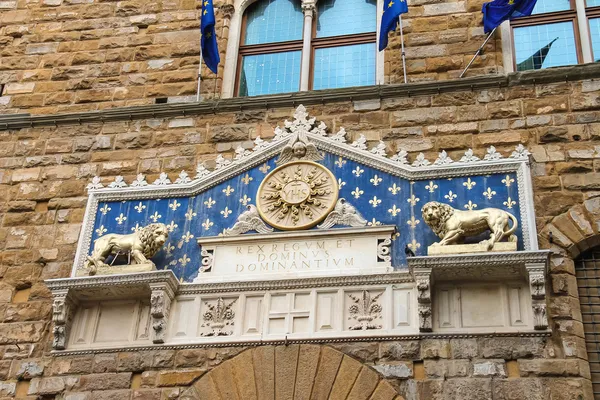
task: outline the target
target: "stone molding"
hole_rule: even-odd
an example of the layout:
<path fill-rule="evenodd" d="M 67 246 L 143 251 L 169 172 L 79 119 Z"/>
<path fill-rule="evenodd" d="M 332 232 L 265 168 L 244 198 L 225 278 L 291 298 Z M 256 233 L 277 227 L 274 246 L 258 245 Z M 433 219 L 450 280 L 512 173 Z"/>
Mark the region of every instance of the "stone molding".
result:
<path fill-rule="evenodd" d="M 0 130 L 11 130 L 42 126 L 52 126 L 91 123 L 100 123 L 135 119 L 185 117 L 223 112 L 238 112 L 242 110 L 263 109 L 278 107 L 295 107 L 300 104 L 312 105 L 336 102 L 421 96 L 460 91 L 469 91 L 525 85 L 545 84 L 555 82 L 575 81 L 600 77 L 600 65 L 591 63 L 581 65 L 519 72 L 506 75 L 491 75 L 443 81 L 389 85 L 378 85 L 346 89 L 303 92 L 245 98 L 234 98 L 196 103 L 160 104 L 146 106 L 126 107 L 97 111 L 51 115 L 10 114 L 0 117 Z"/>
<path fill-rule="evenodd" d="M 471 281 L 515 279 L 526 280 L 530 286 L 531 306 L 535 330 L 546 330 L 548 326 L 546 311 L 546 278 L 550 251 L 545 250 L 541 251 L 531 251 L 496 253 L 487 253 L 464 255 L 434 256 L 425 256 L 408 258 L 409 268 L 417 284 L 419 312 L 419 328 L 421 332 L 432 330 L 430 318 L 432 318 L 431 291 L 435 282 L 463 281 Z"/>

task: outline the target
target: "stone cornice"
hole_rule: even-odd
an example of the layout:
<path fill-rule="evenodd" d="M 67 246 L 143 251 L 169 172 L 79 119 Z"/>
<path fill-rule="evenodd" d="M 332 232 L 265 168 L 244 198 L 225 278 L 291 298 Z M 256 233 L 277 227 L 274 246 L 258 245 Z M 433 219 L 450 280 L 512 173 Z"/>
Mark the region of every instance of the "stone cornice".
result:
<path fill-rule="evenodd" d="M 507 75 L 492 75 L 442 81 L 374 86 L 317 91 L 299 92 L 277 95 L 260 96 L 248 98 L 234 98 L 196 103 L 160 104 L 146 106 L 126 107 L 97 111 L 51 115 L 11 114 L 0 117 L 0 130 L 10 130 L 34 127 L 106 122 L 150 118 L 167 118 L 249 110 L 257 110 L 278 107 L 295 107 L 301 104 L 308 105 L 360 100 L 395 98 L 418 96 L 460 91 L 469 91 L 525 85 L 546 84 L 556 82 L 575 81 L 600 77 L 600 64 L 591 63 L 589 64 L 520 72 Z"/>

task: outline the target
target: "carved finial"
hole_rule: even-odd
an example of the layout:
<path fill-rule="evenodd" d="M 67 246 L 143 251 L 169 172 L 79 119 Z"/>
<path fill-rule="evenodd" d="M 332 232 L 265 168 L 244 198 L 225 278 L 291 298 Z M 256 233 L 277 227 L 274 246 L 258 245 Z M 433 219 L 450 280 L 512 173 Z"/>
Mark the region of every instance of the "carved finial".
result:
<path fill-rule="evenodd" d="M 528 159 L 530 154 L 532 154 L 522 145 L 524 144 L 519 144 L 512 153 L 511 152 L 510 158 L 517 159 Z"/>
<path fill-rule="evenodd" d="M 452 163 L 453 163 L 453 161 L 447 154 L 445 150 L 442 150 L 442 152 L 440 152 L 438 158 L 434 161 L 433 165 L 446 165 Z"/>
<path fill-rule="evenodd" d="M 485 156 L 484 155 L 484 160 L 489 161 L 494 160 L 498 160 L 502 158 L 502 155 L 496 151 L 496 149 L 493 145 L 488 148 L 488 149 Z"/>
<path fill-rule="evenodd" d="M 480 160 L 480 158 L 474 155 L 472 149 L 468 149 L 460 160 L 460 162 L 467 163 L 475 162 Z"/>
<path fill-rule="evenodd" d="M 143 187 L 148 185 L 148 184 L 144 175 L 140 173 L 140 174 L 137 175 L 135 180 L 132 182 L 131 186 L 138 187 Z"/>
<path fill-rule="evenodd" d="M 417 167 L 421 167 L 430 165 L 431 163 L 426 159 L 424 154 L 423 153 L 419 153 L 416 158 L 414 162 L 413 161 L 412 166 Z"/>
<path fill-rule="evenodd" d="M 164 172 L 162 172 L 159 176 L 159 178 L 154 181 L 153 184 L 154 185 L 167 185 L 171 183 L 170 179 L 169 179 L 167 174 Z"/>
<path fill-rule="evenodd" d="M 367 143 L 366 137 L 362 134 L 361 134 L 358 139 L 351 144 L 351 146 L 356 148 L 360 150 L 367 150 L 367 148 L 366 141 Z"/>
<path fill-rule="evenodd" d="M 402 149 L 401 148 L 398 152 L 398 153 L 391 157 L 391 160 L 396 162 L 400 164 L 408 164 L 408 162 L 407 158 L 408 154 L 406 150 Z"/>
<path fill-rule="evenodd" d="M 176 184 L 183 184 L 191 182 L 191 178 L 189 176 L 186 171 L 182 170 L 179 175 L 177 179 L 175 181 Z"/>
<path fill-rule="evenodd" d="M 89 190 L 96 190 L 100 189 L 104 187 L 101 182 L 101 180 L 99 176 L 94 176 L 92 179 L 91 183 L 90 183 L 85 187 Z"/>

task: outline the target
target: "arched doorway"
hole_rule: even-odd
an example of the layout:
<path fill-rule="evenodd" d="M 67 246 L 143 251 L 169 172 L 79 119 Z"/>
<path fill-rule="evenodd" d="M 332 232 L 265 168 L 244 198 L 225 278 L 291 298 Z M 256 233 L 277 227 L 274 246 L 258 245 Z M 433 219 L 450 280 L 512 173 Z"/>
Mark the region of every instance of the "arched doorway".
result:
<path fill-rule="evenodd" d="M 600 247 L 596 247 L 579 255 L 575 262 L 575 268 L 580 304 L 585 335 L 585 341 L 590 367 L 594 396 L 595 399 L 600 399 Z"/>
<path fill-rule="evenodd" d="M 198 379 L 183 395 L 182 399 L 223 400 L 256 400 L 269 399 L 310 400 L 333 399 L 368 400 L 403 400 L 396 390 L 373 369 L 346 355 L 330 347 L 318 345 L 290 345 L 288 346 L 262 346 L 249 349 L 216 367 Z"/>

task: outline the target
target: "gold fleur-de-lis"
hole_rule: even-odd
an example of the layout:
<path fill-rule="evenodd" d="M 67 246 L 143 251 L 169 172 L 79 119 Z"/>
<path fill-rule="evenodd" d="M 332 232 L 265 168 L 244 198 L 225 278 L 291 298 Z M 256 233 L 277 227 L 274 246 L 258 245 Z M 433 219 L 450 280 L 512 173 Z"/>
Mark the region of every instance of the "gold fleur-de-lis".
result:
<path fill-rule="evenodd" d="M 458 198 L 457 197 L 456 193 L 455 195 L 450 189 L 449 193 L 444 196 L 448 201 L 452 203 L 454 199 Z"/>
<path fill-rule="evenodd" d="M 394 241 L 398 238 L 400 237 L 400 233 L 398 232 L 396 232 L 392 234 L 392 238 L 390 238 Z"/>
<path fill-rule="evenodd" d="M 425 189 L 429 190 L 430 193 L 434 193 L 435 189 L 439 188 L 437 187 L 439 186 L 432 181 L 430 181 L 428 185 L 425 186 Z"/>
<path fill-rule="evenodd" d="M 408 247 L 415 252 L 421 247 L 421 244 L 419 243 L 414 239 L 413 238 L 412 242 L 407 244 Z"/>
<path fill-rule="evenodd" d="M 232 212 L 226 205 L 225 209 L 220 211 L 220 214 L 223 215 L 224 218 L 227 218 Z"/>
<path fill-rule="evenodd" d="M 365 192 L 358 187 L 356 187 L 351 193 L 354 197 L 355 199 L 359 199 L 362 194 Z"/>
<path fill-rule="evenodd" d="M 338 188 L 340 189 L 344 186 L 346 185 L 346 181 L 345 183 L 341 178 L 338 178 Z"/>
<path fill-rule="evenodd" d="M 145 208 L 146 210 L 146 206 L 141 202 L 138 202 L 140 203 L 133 208 L 139 213 L 142 213 Z"/>
<path fill-rule="evenodd" d="M 371 204 L 374 208 L 376 207 L 382 202 L 380 198 L 379 200 L 376 195 L 375 197 L 374 195 L 373 199 L 369 200 L 369 204 Z"/>
<path fill-rule="evenodd" d="M 136 223 L 136 225 L 135 226 L 131 228 L 131 232 L 132 231 L 135 233 L 137 233 L 142 230 L 143 227 L 138 224 L 140 223 Z"/>
<path fill-rule="evenodd" d="M 346 160 L 345 160 L 340 156 L 335 162 L 334 164 L 340 168 L 341 168 L 346 164 Z"/>
<path fill-rule="evenodd" d="M 182 267 L 184 267 L 192 260 L 186 255 L 188 254 L 185 254 L 180 258 L 178 260 Z"/>
<path fill-rule="evenodd" d="M 214 224 L 214 223 L 210 221 L 211 220 L 207 218 L 202 224 L 203 228 L 206 230 L 210 229 Z"/>
<path fill-rule="evenodd" d="M 185 216 L 188 221 L 192 221 L 195 216 L 197 216 L 197 213 L 190 209 L 186 212 Z"/>
<path fill-rule="evenodd" d="M 270 168 L 270 166 L 266 163 L 265 163 L 260 167 L 259 168 L 259 169 L 262 173 L 267 174 L 267 173 Z"/>
<path fill-rule="evenodd" d="M 104 204 L 104 205 L 99 211 L 104 215 L 106 215 L 110 210 L 111 212 L 111 208 L 107 206 L 109 205 L 108 204 Z"/>
<path fill-rule="evenodd" d="M 396 207 L 398 206 L 394 205 L 393 204 L 392 208 L 388 209 L 388 213 L 389 213 L 394 217 L 396 217 L 398 213 L 400 213 L 401 210 Z"/>
<path fill-rule="evenodd" d="M 381 224 L 381 222 L 376 220 L 374 217 L 373 219 L 366 224 L 369 226 L 380 226 Z"/>
<path fill-rule="evenodd" d="M 155 213 L 151 216 L 150 217 L 151 220 L 155 223 L 163 216 L 157 213 L 159 212 L 155 211 Z"/>
<path fill-rule="evenodd" d="M 477 204 L 473 203 L 470 199 L 468 203 L 464 205 L 464 209 L 465 208 L 471 211 L 476 208 L 477 208 Z"/>
<path fill-rule="evenodd" d="M 374 186 L 378 186 L 382 181 L 382 178 L 378 177 L 378 175 L 374 175 L 374 176 L 370 181 Z"/>
<path fill-rule="evenodd" d="M 184 241 L 185 243 L 189 243 L 190 240 L 194 238 L 194 235 L 189 232 L 191 231 L 187 231 L 186 234 L 185 234 L 181 237 L 181 241 Z"/>
<path fill-rule="evenodd" d="M 484 197 L 487 197 L 490 201 L 492 198 L 496 193 L 495 191 L 494 191 L 490 189 L 492 188 L 488 187 L 486 191 L 483 192 Z"/>
<path fill-rule="evenodd" d="M 103 234 L 107 232 L 107 229 L 102 225 L 97 229 L 94 231 L 97 233 L 98 237 L 102 236 Z"/>
<path fill-rule="evenodd" d="M 175 250 L 175 246 L 173 246 L 173 245 L 169 243 L 165 245 L 165 251 L 168 256 L 171 256 L 174 250 Z"/>
<path fill-rule="evenodd" d="M 211 208 L 215 203 L 216 205 L 216 201 L 213 200 L 212 197 L 208 197 L 210 198 L 205 201 L 204 200 L 204 204 L 207 208 Z"/>
<path fill-rule="evenodd" d="M 506 175 L 506 176 L 501 182 L 505 184 L 506 187 L 510 187 L 513 182 L 514 184 L 515 180 L 508 175 Z"/>
<path fill-rule="evenodd" d="M 120 215 L 114 219 L 117 221 L 118 225 L 121 225 L 125 220 L 126 222 L 127 218 L 123 213 L 120 213 Z"/>
<path fill-rule="evenodd" d="M 181 203 L 179 203 L 176 199 L 171 203 L 169 203 L 169 208 L 170 208 L 174 211 L 178 209 L 181 205 Z"/>
<path fill-rule="evenodd" d="M 235 189 L 234 189 L 229 185 L 224 189 L 222 191 L 228 198 L 234 191 L 235 193 Z"/>
<path fill-rule="evenodd" d="M 241 178 L 241 181 L 246 185 L 247 185 L 254 179 L 248 174 L 245 175 L 245 176 Z"/>
<path fill-rule="evenodd" d="M 471 190 L 475 185 L 476 187 L 476 182 L 471 180 L 470 176 L 465 183 L 464 181 L 463 183 L 463 187 L 464 186 L 469 190 Z"/>
<path fill-rule="evenodd" d="M 363 172 L 365 171 L 358 166 L 353 170 L 352 169 L 352 173 L 357 177 L 360 177 Z"/>
<path fill-rule="evenodd" d="M 242 205 L 246 206 L 252 199 L 245 194 L 244 195 L 243 197 L 239 199 L 239 202 L 243 204 Z"/>
<path fill-rule="evenodd" d="M 415 206 L 418 201 L 419 203 L 420 199 L 421 198 L 417 198 L 413 193 L 410 198 L 407 199 L 407 203 L 408 202 L 413 206 Z"/>
<path fill-rule="evenodd" d="M 420 222 L 420 220 L 414 218 L 416 217 L 412 216 L 411 215 L 411 219 L 407 221 L 407 224 L 413 229 L 417 228 L 416 227 Z"/>
<path fill-rule="evenodd" d="M 170 224 L 166 225 L 166 227 L 169 232 L 172 232 L 179 226 L 173 222 L 175 221 L 171 221 Z"/>
<path fill-rule="evenodd" d="M 510 196 L 509 196 L 506 202 L 505 200 L 503 203 L 507 208 L 512 209 L 515 204 L 516 206 L 516 202 L 512 200 Z"/>
<path fill-rule="evenodd" d="M 400 187 L 395 184 L 394 182 L 392 186 L 388 188 L 388 192 L 389 191 L 394 195 L 396 195 L 401 189 Z"/>

